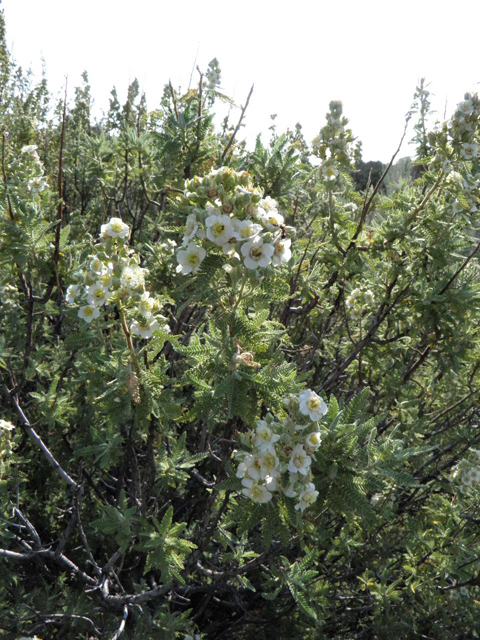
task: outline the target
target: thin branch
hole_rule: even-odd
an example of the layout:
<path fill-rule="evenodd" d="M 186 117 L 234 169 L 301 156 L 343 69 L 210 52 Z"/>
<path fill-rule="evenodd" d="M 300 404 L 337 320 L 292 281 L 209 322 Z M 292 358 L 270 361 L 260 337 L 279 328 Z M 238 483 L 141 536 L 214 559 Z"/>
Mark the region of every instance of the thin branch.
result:
<path fill-rule="evenodd" d="M 454 274 L 449 280 L 439 293 L 439 295 L 444 294 L 451 285 L 458 275 L 463 271 L 470 261 L 480 248 L 480 240 L 472 252 L 457 270 Z"/>
<path fill-rule="evenodd" d="M 42 452 L 49 463 L 55 470 L 70 486 L 76 490 L 80 490 L 80 486 L 63 468 L 55 458 L 38 434 L 34 430 L 22 409 L 19 403 L 18 397 L 12 395 L 12 400 L 19 415 L 23 422 L 23 427 L 27 432 L 31 439 Z M 11 394 L 5 386 L 7 394 L 11 396 Z"/>
<path fill-rule="evenodd" d="M 39 535 L 35 528 L 27 518 L 23 514 L 16 506 L 13 510 L 15 514 L 19 517 L 26 526 L 30 532 L 36 543 L 40 548 L 42 545 Z"/>
<path fill-rule="evenodd" d="M 118 640 L 125 628 L 126 622 L 128 615 L 128 608 L 125 604 L 123 612 L 123 617 L 120 625 L 119 628 L 111 640 Z"/>
<path fill-rule="evenodd" d="M 9 214 L 12 221 L 16 220 L 15 219 L 12 205 L 9 193 L 8 192 L 7 178 L 5 164 L 5 151 L 6 137 L 6 133 L 3 133 L 2 140 L 2 171 L 6 196 L 8 205 Z"/>
<path fill-rule="evenodd" d="M 91 585 L 98 587 L 97 581 L 82 570 L 63 554 L 57 555 L 56 552 L 46 549 L 31 550 L 26 552 L 20 553 L 5 549 L 0 549 L 0 556 L 1 556 L 15 560 L 26 561 L 31 560 L 37 557 L 45 557 L 61 564 L 84 582 Z"/>
<path fill-rule="evenodd" d="M 436 181 L 427 193 L 422 200 L 414 209 L 408 217 L 405 224 L 411 224 L 415 220 L 417 216 L 423 209 L 432 195 L 435 191 L 440 185 L 445 176 L 445 175 L 442 171 Z"/>
<path fill-rule="evenodd" d="M 101 632 L 96 627 L 92 619 L 86 616 L 66 613 L 54 614 L 40 614 L 36 612 L 37 616 L 42 618 L 42 621 L 33 625 L 29 632 L 34 633 L 42 628 L 43 625 L 50 624 L 61 625 L 66 620 L 76 620 L 88 623 L 94 636 L 101 637 Z"/>
<path fill-rule="evenodd" d="M 221 160 L 223 164 L 225 158 L 233 143 L 236 135 L 237 134 L 243 120 L 245 112 L 248 106 L 252 92 L 253 94 L 254 85 L 252 85 L 245 104 L 241 112 L 240 118 L 235 129 L 230 138 L 227 145 L 222 153 Z"/>
<path fill-rule="evenodd" d="M 398 147 L 396 151 L 393 155 L 386 169 L 375 186 L 372 194 L 369 199 L 365 198 L 365 200 L 358 225 L 349 245 L 346 250 L 347 253 L 354 245 L 357 237 L 358 237 L 363 227 L 366 218 L 371 207 L 373 201 L 385 179 L 393 164 L 393 163 L 399 152 L 403 143 L 412 113 L 408 113 L 406 118 L 404 130 Z M 370 175 L 369 180 L 370 182 Z"/>
<path fill-rule="evenodd" d="M 82 523 L 80 510 L 81 506 L 81 502 L 83 495 L 83 485 L 81 489 L 75 497 L 75 508 L 77 525 L 83 545 L 86 551 L 90 561 L 97 574 L 102 577 L 102 571 L 95 559 L 90 548 Z"/>
<path fill-rule="evenodd" d="M 179 119 L 179 115 L 177 107 L 176 97 L 175 94 L 171 81 L 169 79 L 169 88 L 172 98 L 174 109 L 175 115 L 178 122 Z"/>

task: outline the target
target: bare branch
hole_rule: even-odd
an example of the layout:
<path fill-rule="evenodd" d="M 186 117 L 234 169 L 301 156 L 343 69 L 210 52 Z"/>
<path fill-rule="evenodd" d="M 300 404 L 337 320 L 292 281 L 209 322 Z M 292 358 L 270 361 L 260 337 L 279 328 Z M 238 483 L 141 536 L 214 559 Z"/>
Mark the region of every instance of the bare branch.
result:
<path fill-rule="evenodd" d="M 2 137 L 2 170 L 5 190 L 10 218 L 13 222 L 15 219 L 13 209 L 9 193 L 8 194 L 7 179 L 5 164 L 5 152 L 6 136 L 5 132 Z"/>
<path fill-rule="evenodd" d="M 70 486 L 76 490 L 80 490 L 80 485 L 66 472 L 50 451 L 38 434 L 34 430 L 22 409 L 19 403 L 18 396 L 11 395 L 11 394 L 5 386 L 7 394 L 11 396 L 16 409 L 23 422 L 23 426 L 31 439 L 42 452 L 49 463 L 55 470 Z"/>
<path fill-rule="evenodd" d="M 252 85 L 245 104 L 241 112 L 240 118 L 235 129 L 230 138 L 227 145 L 224 150 L 221 157 L 221 161 L 223 162 L 234 141 L 235 137 L 239 130 L 244 117 L 245 112 L 248 106 L 252 92 L 253 94 L 254 85 Z"/>
<path fill-rule="evenodd" d="M 111 640 L 118 640 L 125 628 L 126 622 L 128 615 L 128 608 L 125 604 L 123 612 L 123 617 L 120 625 L 119 628 Z"/>

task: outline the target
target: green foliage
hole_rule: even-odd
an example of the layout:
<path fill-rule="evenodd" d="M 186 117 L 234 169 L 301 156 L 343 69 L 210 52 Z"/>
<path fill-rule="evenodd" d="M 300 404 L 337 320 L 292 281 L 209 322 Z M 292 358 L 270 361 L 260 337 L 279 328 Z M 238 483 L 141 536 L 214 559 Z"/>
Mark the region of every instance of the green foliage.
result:
<path fill-rule="evenodd" d="M 88 74 L 65 103 L 53 104 L 44 79 L 36 84 L 10 60 L 0 14 L 0 107 L 3 147 L 0 186 L 0 369 L 2 396 L 0 418 L 0 636 L 72 638 L 113 637 L 120 628 L 128 638 L 250 638 L 253 628 L 257 639 L 478 637 L 479 412 L 480 366 L 478 238 L 480 100 L 468 93 L 450 121 L 429 132 L 429 96 L 422 82 L 414 97 L 416 160 L 400 162 L 384 180 L 372 171 L 370 190 L 365 194 L 368 163 L 360 163 L 360 149 L 337 100 L 331 103 L 325 124 L 310 148 L 299 127 L 280 135 L 273 124 L 271 140 L 247 153 L 234 125 L 214 128 L 215 104 L 230 99 L 219 92 L 220 68 L 216 59 L 187 93 L 169 83 L 156 110 L 151 110 L 134 80 L 123 104 L 114 89 L 106 118 L 93 122 Z M 70 285 L 94 286 L 98 274 L 91 265 L 95 254 L 113 283 L 95 318 L 82 319 Z M 271 254 L 267 266 L 248 266 L 244 247 L 254 238 L 238 232 L 244 222 L 260 225 L 255 236 Z M 207 217 L 224 215 L 236 234 L 218 245 L 208 235 Z M 192 243 L 206 252 L 189 273 L 181 253 Z M 129 230 L 120 243 L 105 229 L 112 218 L 120 218 Z M 126 264 L 139 267 L 142 286 L 122 283 Z M 137 331 L 158 317 L 160 306 L 164 317 L 150 338 Z M 198 228 L 186 233 L 191 214 Z"/>

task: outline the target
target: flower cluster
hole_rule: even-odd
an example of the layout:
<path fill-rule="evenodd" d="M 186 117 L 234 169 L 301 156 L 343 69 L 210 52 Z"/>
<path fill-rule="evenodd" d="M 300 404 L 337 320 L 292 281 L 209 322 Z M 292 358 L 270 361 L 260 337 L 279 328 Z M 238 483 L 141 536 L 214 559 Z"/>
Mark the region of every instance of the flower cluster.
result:
<path fill-rule="evenodd" d="M 183 248 L 177 252 L 177 273 L 188 274 L 197 272 L 208 251 L 221 249 L 224 254 L 237 261 L 242 260 L 245 267 L 251 271 L 271 265 L 278 266 L 291 259 L 291 240 L 289 236 L 293 235 L 293 228 L 285 226 L 283 216 L 279 213 L 277 202 L 269 197 L 263 198 L 261 191 L 253 187 L 248 172 L 238 173 L 226 166 L 211 172 L 203 178 L 197 177 L 186 181 L 185 203 L 189 212 L 184 229 Z"/>
<path fill-rule="evenodd" d="M 46 178 L 43 174 L 44 169 L 37 152 L 37 145 L 27 145 L 22 148 L 21 153 L 22 164 L 27 174 L 27 183 L 28 191 L 36 201 L 40 197 L 40 193 L 46 188 L 47 184 Z"/>
<path fill-rule="evenodd" d="M 307 390 L 284 401 L 290 415 L 280 423 L 270 413 L 262 420 L 257 421 L 255 430 L 248 433 L 247 438 L 252 449 L 250 454 L 244 451 L 236 453 L 239 463 L 236 475 L 242 482 L 244 495 L 258 503 L 265 503 L 271 500 L 275 492 L 283 492 L 287 497 L 296 498 L 297 502 L 295 508 L 302 512 L 317 500 L 318 492 L 314 486 L 311 468 L 312 458 L 321 443 L 321 433 L 319 427 L 319 422 L 327 411 L 327 407 L 323 399 L 311 390 Z"/>
<path fill-rule="evenodd" d="M 168 332 L 169 328 L 164 317 L 159 314 L 160 304 L 145 288 L 145 277 L 148 271 L 140 266 L 140 257 L 133 250 L 129 249 L 127 243 L 130 233 L 129 227 L 121 219 L 113 217 L 107 224 L 102 225 L 99 242 L 95 246 L 96 253 L 89 258 L 87 268 L 84 272 L 77 274 L 77 282 L 68 287 L 65 300 L 70 304 L 76 301 L 81 305 L 77 315 L 88 323 L 99 317 L 104 306 L 111 304 L 121 304 L 128 314 L 131 334 L 145 338 L 151 337 L 154 330 L 159 329 Z"/>
<path fill-rule="evenodd" d="M 374 304 L 374 296 L 371 290 L 366 290 L 361 286 L 354 288 L 346 298 L 345 305 L 349 312 L 352 319 L 356 319 L 361 318 L 364 311 L 370 311 Z"/>
<path fill-rule="evenodd" d="M 469 455 L 462 459 L 455 469 L 452 476 L 459 484 L 459 491 L 463 494 L 468 494 L 480 486 L 480 450 L 471 449 Z"/>
<path fill-rule="evenodd" d="M 329 107 L 329 112 L 326 116 L 327 120 L 327 124 L 321 129 L 319 135 L 314 139 L 312 144 L 314 153 L 319 156 L 323 163 L 321 168 L 324 179 L 328 185 L 333 186 L 339 173 L 338 168 L 341 167 L 347 170 L 351 170 L 353 165 L 354 157 L 353 145 L 354 139 L 351 129 L 347 128 L 348 119 L 342 115 L 343 110 L 341 101 L 331 101 Z"/>
<path fill-rule="evenodd" d="M 457 105 L 457 108 L 449 124 L 449 132 L 452 139 L 452 145 L 455 151 L 465 160 L 470 160 L 478 156 L 478 149 L 476 137 L 479 122 L 480 112 L 480 100 L 476 94 L 471 94 L 467 93 L 461 103 Z"/>
<path fill-rule="evenodd" d="M 454 214 L 462 214 L 475 213 L 477 210 L 477 205 L 480 195 L 480 174 L 473 175 L 470 173 L 463 175 L 453 170 L 448 177 L 447 181 L 450 188 L 451 194 L 449 204 Z"/>
<path fill-rule="evenodd" d="M 14 425 L 10 422 L 2 419 L 0 419 L 0 458 L 4 458 L 11 453 L 11 433 L 14 429 Z"/>
<path fill-rule="evenodd" d="M 211 91 L 215 91 L 220 84 L 221 76 L 221 72 L 218 61 L 215 57 L 212 61 L 210 61 L 206 75 L 206 86 L 207 90 Z"/>
<path fill-rule="evenodd" d="M 475 161 L 479 156 L 479 145 L 478 131 L 480 123 L 480 100 L 477 95 L 466 93 L 463 102 L 458 104 L 455 112 L 450 121 L 428 134 L 429 143 L 437 150 L 431 162 L 434 168 L 442 170 L 447 174 L 453 171 L 457 161 L 464 165 L 465 161 Z"/>

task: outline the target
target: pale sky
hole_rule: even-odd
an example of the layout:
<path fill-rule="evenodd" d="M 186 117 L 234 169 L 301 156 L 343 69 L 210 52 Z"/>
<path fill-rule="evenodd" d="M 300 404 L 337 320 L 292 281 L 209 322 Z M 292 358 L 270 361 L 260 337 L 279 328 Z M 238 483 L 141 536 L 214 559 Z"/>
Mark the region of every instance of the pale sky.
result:
<path fill-rule="evenodd" d="M 257 133 L 264 132 L 264 143 L 268 138 L 270 115 L 276 112 L 278 132 L 301 122 L 308 143 L 320 131 L 330 99 L 341 99 L 354 134 L 363 142 L 363 159 L 388 161 L 398 145 L 418 79 L 427 77 L 433 105 L 442 120 L 446 107 L 448 117 L 466 90 L 477 90 L 480 79 L 478 40 L 475 35 L 480 16 L 480 0 L 403 0 L 396 2 L 384 0 L 297 0 L 293 2 L 265 0 L 230 2 L 219 0 L 135 0 L 3 0 L 8 42 L 16 62 L 39 73 L 43 56 L 51 91 L 59 93 L 67 74 L 71 97 L 83 71 L 87 70 L 98 114 L 107 109 L 111 88 L 116 85 L 120 100 L 125 100 L 127 84 L 137 76 L 151 110 L 157 106 L 165 83 L 171 78 L 173 86 L 187 88 L 194 64 L 205 70 L 211 58 L 218 58 L 222 72 L 222 90 L 243 105 L 252 82 L 255 86 L 242 135 L 251 147 Z M 413 155 L 414 149 L 404 143 L 400 156 Z M 239 118 L 236 110 L 231 120 Z M 194 72 L 193 85 L 199 76 Z"/>

